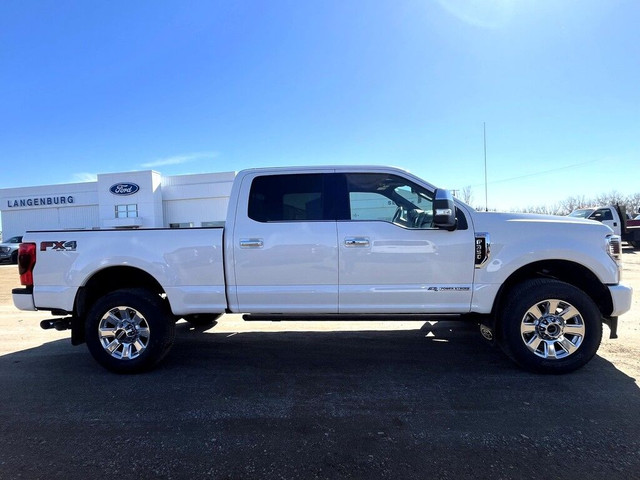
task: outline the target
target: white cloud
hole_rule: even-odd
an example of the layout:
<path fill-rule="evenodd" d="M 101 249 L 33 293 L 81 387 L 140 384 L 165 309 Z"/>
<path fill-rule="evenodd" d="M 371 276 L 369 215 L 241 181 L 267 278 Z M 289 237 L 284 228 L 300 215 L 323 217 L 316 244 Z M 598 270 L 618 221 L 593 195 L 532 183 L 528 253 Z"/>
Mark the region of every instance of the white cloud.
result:
<path fill-rule="evenodd" d="M 73 182 L 75 183 L 92 182 L 96 182 L 97 180 L 97 174 L 84 172 L 79 172 L 81 173 L 77 173 L 73 174 Z"/>
<path fill-rule="evenodd" d="M 219 154 L 216 152 L 195 152 L 197 153 L 192 153 L 180 155 L 176 155 L 171 157 L 164 158 L 149 162 L 143 163 L 141 166 L 145 168 L 153 168 L 161 166 L 173 165 L 177 165 L 186 163 L 202 159 L 209 158 L 215 158 Z"/>
<path fill-rule="evenodd" d="M 508 24 L 512 17 L 517 3 L 513 0 L 438 0 L 440 4 L 450 13 L 459 19 L 469 24 L 490 29 L 503 27 Z"/>

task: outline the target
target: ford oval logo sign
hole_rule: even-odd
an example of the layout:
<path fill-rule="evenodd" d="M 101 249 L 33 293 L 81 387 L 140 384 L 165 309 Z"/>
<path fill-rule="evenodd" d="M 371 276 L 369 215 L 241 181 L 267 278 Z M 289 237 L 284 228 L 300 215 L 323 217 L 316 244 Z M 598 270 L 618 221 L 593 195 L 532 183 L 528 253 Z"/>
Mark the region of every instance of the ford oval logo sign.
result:
<path fill-rule="evenodd" d="M 137 184 L 133 183 L 118 183 L 111 186 L 109 190 L 112 194 L 121 196 L 132 195 L 138 192 L 140 188 Z"/>

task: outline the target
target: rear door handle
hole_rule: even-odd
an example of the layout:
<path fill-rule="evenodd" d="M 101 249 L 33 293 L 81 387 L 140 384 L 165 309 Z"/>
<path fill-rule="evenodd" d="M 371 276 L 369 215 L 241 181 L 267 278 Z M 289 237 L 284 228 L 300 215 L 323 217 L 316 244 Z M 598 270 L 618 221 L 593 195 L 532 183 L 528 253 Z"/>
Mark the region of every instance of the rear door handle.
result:
<path fill-rule="evenodd" d="M 369 247 L 370 243 L 369 238 L 365 237 L 349 237 L 345 238 L 344 243 L 346 247 Z"/>
<path fill-rule="evenodd" d="M 263 240 L 259 238 L 252 238 L 250 239 L 240 239 L 240 248 L 262 248 L 264 245 Z"/>

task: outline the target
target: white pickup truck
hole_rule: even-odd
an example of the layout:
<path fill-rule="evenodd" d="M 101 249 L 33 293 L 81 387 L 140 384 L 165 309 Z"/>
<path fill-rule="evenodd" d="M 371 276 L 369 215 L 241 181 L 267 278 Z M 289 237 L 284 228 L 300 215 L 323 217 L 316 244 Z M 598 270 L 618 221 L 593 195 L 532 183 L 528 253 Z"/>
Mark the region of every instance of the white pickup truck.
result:
<path fill-rule="evenodd" d="M 640 249 L 640 219 L 629 219 L 624 208 L 618 205 L 612 205 L 610 206 L 583 208 L 577 209 L 569 214 L 570 217 L 581 218 L 598 221 L 610 227 L 615 234 L 621 236 L 622 240 L 627 242 L 636 249 Z"/>
<path fill-rule="evenodd" d="M 246 319 L 401 319 L 417 315 L 454 315 L 479 322 L 484 336 L 497 342 L 508 356 L 524 368 L 537 372 L 564 373 L 583 366 L 597 353 L 605 322 L 615 338 L 618 316 L 630 310 L 632 290 L 620 283 L 622 242 L 607 226 L 581 219 L 478 212 L 443 191 L 402 170 L 388 167 L 340 167 L 251 169 L 240 172 L 234 181 L 224 228 L 27 232 L 19 251 L 19 269 L 22 287 L 12 290 L 14 304 L 22 310 L 50 310 L 57 319 L 42 321 L 42 328 L 72 329 L 72 344 L 86 343 L 93 357 L 107 369 L 124 373 L 151 369 L 166 355 L 174 340 L 175 322 L 182 318 L 192 322 L 212 321 L 222 313 L 244 313 Z"/>

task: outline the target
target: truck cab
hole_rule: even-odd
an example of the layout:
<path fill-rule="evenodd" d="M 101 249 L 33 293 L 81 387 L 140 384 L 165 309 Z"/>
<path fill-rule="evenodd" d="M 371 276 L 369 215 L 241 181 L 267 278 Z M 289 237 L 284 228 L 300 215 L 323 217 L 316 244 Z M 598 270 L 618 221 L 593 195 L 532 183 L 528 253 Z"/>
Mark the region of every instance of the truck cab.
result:
<path fill-rule="evenodd" d="M 570 217 L 583 218 L 598 221 L 610 227 L 616 235 L 621 235 L 622 225 L 621 214 L 615 207 L 611 206 L 601 207 L 583 208 L 575 210 L 569 214 Z"/>

